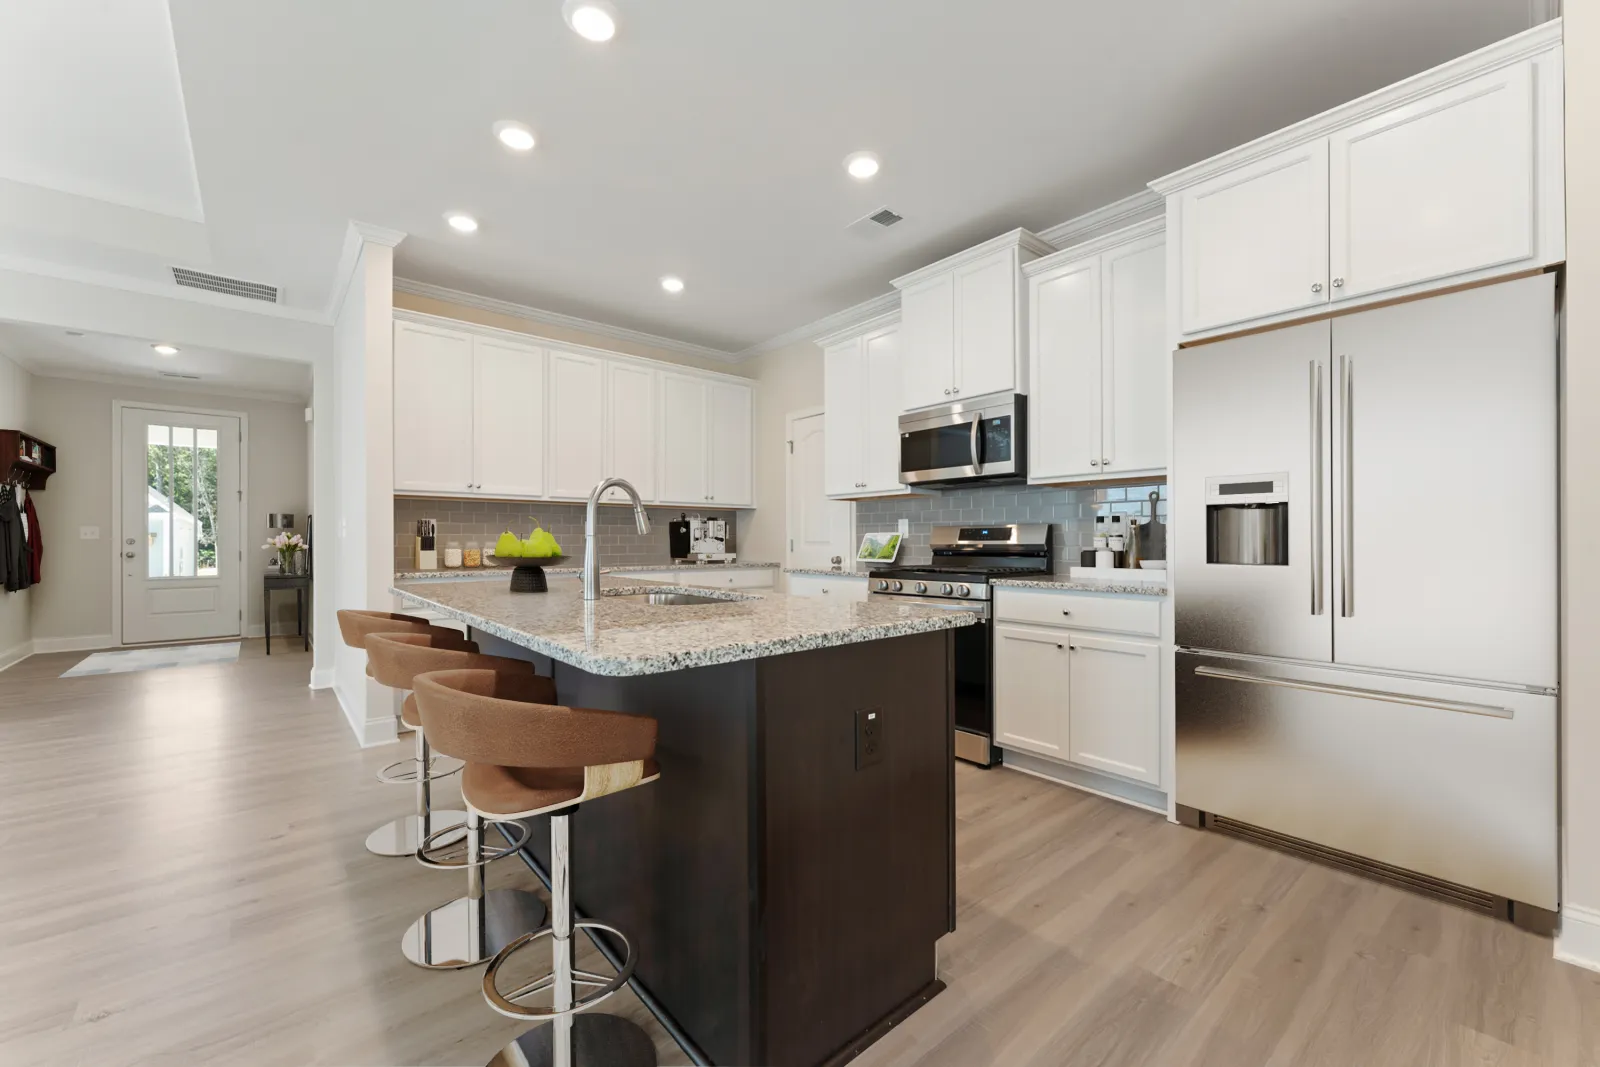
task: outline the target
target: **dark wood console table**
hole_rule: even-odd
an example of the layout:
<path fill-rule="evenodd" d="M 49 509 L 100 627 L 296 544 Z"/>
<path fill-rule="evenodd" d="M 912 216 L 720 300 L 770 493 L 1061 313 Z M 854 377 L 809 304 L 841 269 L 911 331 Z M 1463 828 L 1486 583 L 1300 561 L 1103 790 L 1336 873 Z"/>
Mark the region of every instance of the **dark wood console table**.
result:
<path fill-rule="evenodd" d="M 263 608 L 266 644 L 266 653 L 270 655 L 271 626 L 272 622 L 271 595 L 276 590 L 292 589 L 296 591 L 298 634 L 303 638 L 304 650 L 309 651 L 309 634 L 306 622 L 306 593 L 311 589 L 311 577 L 307 575 L 269 574 L 263 576 Z"/>

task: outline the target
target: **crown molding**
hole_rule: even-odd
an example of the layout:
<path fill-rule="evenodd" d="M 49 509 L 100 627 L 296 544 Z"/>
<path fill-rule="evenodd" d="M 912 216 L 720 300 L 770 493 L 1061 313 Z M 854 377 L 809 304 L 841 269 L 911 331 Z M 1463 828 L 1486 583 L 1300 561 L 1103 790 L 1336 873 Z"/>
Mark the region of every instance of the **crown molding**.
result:
<path fill-rule="evenodd" d="M 1107 251 L 1132 241 L 1165 233 L 1166 220 L 1163 214 L 1094 237 L 1023 265 L 1021 269 L 1024 275 L 1030 277 L 1056 267 Z"/>
<path fill-rule="evenodd" d="M 354 232 L 362 241 L 384 245 L 393 248 L 404 240 L 407 235 L 405 232 L 371 224 L 352 219 L 349 223 L 349 230 Z"/>
<path fill-rule="evenodd" d="M 1056 250 L 1055 246 L 1045 241 L 1029 230 L 1018 228 L 935 262 L 910 273 L 891 280 L 891 285 L 901 290 L 996 252 L 1011 248 L 1018 248 L 1032 253 L 1036 256 L 1048 255 Z"/>
<path fill-rule="evenodd" d="M 846 327 L 836 330 L 831 333 L 815 337 L 812 342 L 820 347 L 826 347 L 843 340 L 859 337 L 885 327 L 897 325 L 901 318 L 897 300 L 893 310 L 853 322 Z"/>
<path fill-rule="evenodd" d="M 1124 198 L 1038 232 L 1038 236 L 1057 249 L 1065 249 L 1101 235 L 1153 216 L 1164 214 L 1164 197 L 1149 188 L 1144 188 Z"/>
<path fill-rule="evenodd" d="M 863 327 L 865 323 L 892 312 L 897 316 L 900 308 L 900 295 L 898 291 L 891 291 L 822 318 L 784 332 L 737 353 L 737 357 L 741 360 L 778 350 L 808 340 L 818 343 L 825 337 Z"/>
<path fill-rule="evenodd" d="M 392 248 L 398 245 L 407 235 L 403 232 L 350 219 L 347 223 L 346 231 L 324 315 L 329 324 L 336 323 L 355 273 L 364 245 L 370 243 Z"/>
<path fill-rule="evenodd" d="M 397 291 L 476 308 L 536 323 L 577 330 L 658 349 L 729 363 L 739 362 L 740 354 L 538 308 L 474 294 L 396 276 L 393 287 Z"/>
<path fill-rule="evenodd" d="M 1212 177 L 1328 135 L 1363 120 L 1487 73 L 1561 48 L 1563 22 L 1559 17 L 1359 98 L 1148 183 L 1150 188 L 1165 197 Z"/>

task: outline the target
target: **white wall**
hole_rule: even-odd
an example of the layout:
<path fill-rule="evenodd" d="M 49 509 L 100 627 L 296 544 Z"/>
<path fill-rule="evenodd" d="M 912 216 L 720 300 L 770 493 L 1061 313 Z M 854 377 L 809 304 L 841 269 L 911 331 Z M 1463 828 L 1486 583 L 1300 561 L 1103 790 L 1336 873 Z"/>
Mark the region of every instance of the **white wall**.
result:
<path fill-rule="evenodd" d="M 290 511 L 302 517 L 308 508 L 303 403 L 35 376 L 32 391 L 31 431 L 57 447 L 58 472 L 35 498 L 45 538 L 44 581 L 32 592 L 32 635 L 37 642 L 90 639 L 109 644 L 114 633 L 111 559 L 117 548 L 118 518 L 112 514 L 113 450 L 112 407 L 114 400 L 188 408 L 244 412 L 249 422 L 249 451 L 242 541 L 247 576 L 246 633 L 259 632 L 261 625 L 261 575 L 271 553 L 259 548 L 268 534 L 264 522 L 267 511 Z M 293 600 L 281 595 L 276 602 L 274 632 L 290 632 L 294 624 Z M 80 540 L 79 526 L 99 526 L 100 540 Z"/>
<path fill-rule="evenodd" d="M 1600 524 L 1600 367 L 1600 8 L 1593 4 L 1569 4 L 1565 13 L 1567 245 L 1565 311 L 1562 520 L 1563 529 L 1562 652 L 1564 870 L 1563 929 L 1557 945 L 1558 955 L 1600 970 L 1600 774 L 1595 773 L 1600 747 L 1600 631 L 1600 556 L 1593 551 Z"/>
<path fill-rule="evenodd" d="M 30 619 L 30 603 L 34 590 L 23 590 L 11 593 L 0 592 L 0 669 L 28 655 L 31 649 L 32 631 Z M 11 429 L 35 432 L 32 424 L 30 396 L 31 376 L 19 366 L 0 354 L 0 429 Z M 43 499 L 44 494 L 40 494 L 35 503 Z"/>
<path fill-rule="evenodd" d="M 753 469 L 757 508 L 739 514 L 736 538 L 741 559 L 782 563 L 785 557 L 785 524 L 786 418 L 790 412 L 820 406 L 823 401 L 823 366 L 821 349 L 808 340 L 761 355 L 740 366 L 757 381 L 754 404 L 755 449 Z"/>

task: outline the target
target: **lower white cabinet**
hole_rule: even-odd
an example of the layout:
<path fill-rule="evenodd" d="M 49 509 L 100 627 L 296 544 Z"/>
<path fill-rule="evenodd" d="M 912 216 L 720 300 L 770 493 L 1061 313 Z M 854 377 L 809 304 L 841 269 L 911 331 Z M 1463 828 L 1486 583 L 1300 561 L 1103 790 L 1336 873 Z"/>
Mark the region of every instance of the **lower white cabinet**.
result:
<path fill-rule="evenodd" d="M 816 597 L 849 602 L 866 602 L 868 598 L 868 582 L 864 576 L 842 575 L 798 574 L 787 574 L 789 596 Z"/>
<path fill-rule="evenodd" d="M 1102 620 L 1095 607 L 1124 604 L 1159 609 L 1159 603 L 1149 599 L 1000 589 L 997 596 L 994 650 L 995 733 L 1000 747 L 1025 751 L 1150 785 L 1161 787 L 1161 643 L 1110 637 L 1071 627 L 1075 618 L 1096 629 Z M 1042 599 L 1052 600 L 1052 610 L 1041 610 Z M 1022 593 L 1029 598 L 1006 602 Z"/>

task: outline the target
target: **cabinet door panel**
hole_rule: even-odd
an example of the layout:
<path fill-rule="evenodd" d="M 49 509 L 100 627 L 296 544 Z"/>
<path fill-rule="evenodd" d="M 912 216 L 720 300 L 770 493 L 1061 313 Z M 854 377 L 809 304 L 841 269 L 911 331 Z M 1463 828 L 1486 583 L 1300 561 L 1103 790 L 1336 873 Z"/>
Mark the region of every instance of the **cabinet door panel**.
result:
<path fill-rule="evenodd" d="M 706 453 L 707 443 L 707 406 L 705 381 L 664 372 L 660 379 L 661 411 L 659 422 L 661 502 L 685 505 L 704 506 L 708 496 Z"/>
<path fill-rule="evenodd" d="M 623 477 L 630 481 L 645 501 L 657 500 L 657 435 L 656 431 L 657 403 L 656 392 L 657 372 L 647 367 L 618 362 L 607 365 L 607 432 L 606 477 Z M 602 498 L 608 502 L 627 502 L 627 496 L 621 489 L 612 488 Z"/>
<path fill-rule="evenodd" d="M 901 291 L 901 402 L 903 410 L 911 410 L 945 402 L 949 399 L 954 373 L 955 307 L 954 303 L 955 281 L 953 275 L 946 274 Z"/>
<path fill-rule="evenodd" d="M 824 352 L 824 492 L 829 495 L 854 495 L 859 493 L 862 476 L 862 419 L 867 397 L 860 338 L 853 338 L 827 348 Z"/>
<path fill-rule="evenodd" d="M 1050 478 L 1085 477 L 1099 472 L 1102 350 L 1101 260 L 1096 256 L 1036 276 L 1030 280 L 1032 344 L 1031 393 L 1029 400 L 1029 467 L 1031 476 Z"/>
<path fill-rule="evenodd" d="M 475 480 L 473 466 L 473 364 L 471 335 L 398 321 L 394 327 L 394 371 L 393 394 L 395 489 L 425 491 L 462 495 L 470 493 Z"/>
<path fill-rule="evenodd" d="M 861 432 L 861 469 L 864 492 L 882 493 L 900 490 L 899 471 L 900 454 L 898 420 L 901 407 L 900 332 L 897 327 L 867 335 L 863 340 L 863 363 L 864 369 Z"/>
<path fill-rule="evenodd" d="M 711 382 L 707 389 L 710 416 L 708 420 L 709 445 L 709 493 L 712 503 L 725 507 L 748 506 L 753 503 L 752 468 L 752 392 L 749 387 L 723 382 Z"/>
<path fill-rule="evenodd" d="M 474 338 L 475 415 L 474 420 L 475 481 L 479 493 L 498 496 L 541 496 L 544 492 L 545 355 L 541 349 L 493 339 Z"/>
<path fill-rule="evenodd" d="M 605 442 L 604 361 L 597 357 L 553 350 L 549 354 L 549 492 L 552 496 L 583 500 L 605 476 Z"/>
<path fill-rule="evenodd" d="M 1487 74 L 1338 132 L 1330 138 L 1331 272 L 1334 299 L 1349 298 L 1384 289 L 1528 259 L 1534 256 L 1534 116 L 1531 64 L 1521 64 Z"/>
<path fill-rule="evenodd" d="M 959 269 L 955 272 L 956 358 L 955 390 L 962 398 L 1015 389 L 1017 270 L 1014 251 L 1007 250 Z"/>
<path fill-rule="evenodd" d="M 1180 193 L 1181 239 L 1182 330 L 1191 333 L 1327 303 L 1328 295 L 1328 190 L 1327 141 L 1319 139 L 1206 181 Z"/>
<path fill-rule="evenodd" d="M 1165 239 L 1158 235 L 1109 252 L 1102 257 L 1102 293 L 1105 330 L 1101 405 L 1102 473 L 1164 469 L 1167 465 L 1168 443 L 1169 354 L 1166 333 L 1165 275 L 1166 271 Z"/>
<path fill-rule="evenodd" d="M 1068 708 L 1069 759 L 1073 762 L 1154 785 L 1160 785 L 1160 661 L 1158 645 L 1075 636 L 1068 638 L 1071 651 Z"/>
<path fill-rule="evenodd" d="M 994 626 L 995 731 L 997 743 L 1004 748 L 1017 748 L 1066 759 L 1068 672 L 1067 634 L 1001 624 Z"/>

